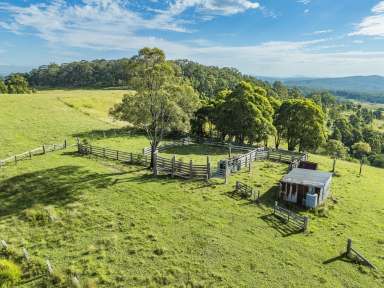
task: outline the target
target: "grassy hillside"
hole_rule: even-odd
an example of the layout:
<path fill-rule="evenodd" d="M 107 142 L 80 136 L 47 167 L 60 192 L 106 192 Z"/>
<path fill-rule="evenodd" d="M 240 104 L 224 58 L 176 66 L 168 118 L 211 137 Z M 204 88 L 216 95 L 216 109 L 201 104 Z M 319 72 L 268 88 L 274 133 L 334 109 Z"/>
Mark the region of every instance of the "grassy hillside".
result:
<path fill-rule="evenodd" d="M 23 246 L 37 259 L 50 259 L 58 275 L 78 275 L 78 279 L 92 287 L 123 287 L 382 287 L 384 283 L 384 182 L 384 170 L 366 167 L 362 177 L 358 177 L 358 165 L 341 161 L 337 164 L 338 177 L 334 178 L 332 186 L 334 201 L 328 202 L 329 217 L 321 217 L 309 212 L 300 212 L 311 216 L 310 234 L 298 233 L 270 215 L 279 179 L 286 173 L 287 165 L 267 162 L 255 162 L 251 173 L 245 171 L 231 178 L 228 186 L 218 180 L 211 184 L 162 177 L 154 178 L 149 171 L 140 167 L 118 165 L 112 162 L 78 156 L 67 149 L 0 169 L 0 234 L 18 254 Z M 113 133 L 116 124 L 104 120 L 106 104 L 93 106 L 96 111 L 87 116 L 80 108 L 83 104 L 79 97 L 80 91 L 53 92 L 28 96 L 0 98 L 1 123 L 9 129 L 1 134 L 0 154 L 4 155 L 15 149 L 19 151 L 38 144 L 41 138 L 55 140 L 79 134 L 93 136 L 94 144 L 114 147 L 129 151 L 139 151 L 147 142 L 143 136 L 123 136 Z M 345 248 L 347 238 L 352 238 L 357 248 L 379 268 L 375 271 L 337 258 Z M 229 197 L 236 179 L 254 186 L 261 194 L 261 205 Z M 208 150 L 195 148 L 188 150 L 171 150 L 185 158 L 201 159 Z M 321 170 L 329 170 L 332 164 L 330 159 L 312 154 L 309 159 L 319 162 Z M 118 96 L 98 91 L 108 104 L 114 102 Z M 19 287 L 39 287 L 44 279 L 38 278 Z M 63 97 L 75 107 L 70 107 L 62 102 Z M 215 151 L 224 155 L 226 151 Z"/>
<path fill-rule="evenodd" d="M 77 90 L 72 91 L 56 90 L 51 90 L 29 95 L 0 95 L 0 122 L 2 127 L 0 141 L 0 159 L 35 147 L 44 143 L 50 143 L 63 142 L 65 137 L 71 139 L 77 133 L 83 133 L 96 130 L 120 127 L 119 123 L 113 123 L 108 117 L 108 109 L 120 100 L 126 91 Z"/>

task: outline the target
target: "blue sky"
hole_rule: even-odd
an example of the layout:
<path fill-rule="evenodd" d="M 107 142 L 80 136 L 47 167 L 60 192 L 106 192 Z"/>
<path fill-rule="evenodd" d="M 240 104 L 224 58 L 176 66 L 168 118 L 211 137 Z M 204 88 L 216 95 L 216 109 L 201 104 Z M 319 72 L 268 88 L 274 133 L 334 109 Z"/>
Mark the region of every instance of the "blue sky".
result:
<path fill-rule="evenodd" d="M 35 0 L 0 0 L 0 66 L 37 66 L 53 62 L 61 63 L 84 59 L 89 60 L 99 58 L 111 59 L 132 56 L 143 46 L 163 48 L 170 59 L 185 58 L 209 65 L 226 66 L 234 67 L 247 74 L 279 77 L 300 76 L 312 77 L 384 74 L 384 1 L 374 0 L 173 0 L 149 0 L 145 1 L 133 0 L 55 0 L 51 1 Z"/>

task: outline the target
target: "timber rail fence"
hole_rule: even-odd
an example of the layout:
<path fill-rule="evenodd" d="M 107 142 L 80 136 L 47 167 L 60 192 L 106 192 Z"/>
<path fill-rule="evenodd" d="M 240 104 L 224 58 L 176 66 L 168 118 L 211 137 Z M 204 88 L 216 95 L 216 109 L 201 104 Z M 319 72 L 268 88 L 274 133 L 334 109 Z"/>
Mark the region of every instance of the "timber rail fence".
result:
<path fill-rule="evenodd" d="M 67 140 L 63 140 L 65 141 L 61 144 L 45 144 L 41 146 L 26 152 L 20 154 L 14 155 L 2 160 L 0 160 L 0 167 L 5 165 L 9 163 L 12 163 L 17 164 L 17 162 L 24 160 L 32 159 L 33 156 L 37 156 L 46 154 L 47 153 L 65 149 L 68 147 L 77 145 L 78 144 L 68 145 Z"/>
<path fill-rule="evenodd" d="M 200 165 L 194 164 L 192 160 L 188 163 L 181 161 L 176 160 L 176 156 L 173 156 L 171 160 L 163 157 L 158 156 L 155 152 L 154 163 L 154 175 L 158 175 L 161 172 L 173 176 L 189 179 L 195 179 L 208 180 L 210 177 L 210 162 L 208 157 L 207 165 Z"/>
<path fill-rule="evenodd" d="M 287 222 L 287 224 L 291 223 L 298 227 L 298 228 L 304 232 L 308 231 L 309 222 L 309 218 L 305 216 L 301 216 L 285 208 L 279 206 L 276 200 L 274 207 L 274 211 L 273 212 L 275 216 Z"/>
<path fill-rule="evenodd" d="M 100 147 L 89 145 L 82 144 L 78 144 L 78 152 L 82 155 L 91 155 L 111 160 L 115 160 L 124 163 L 135 164 L 145 166 L 149 166 L 150 160 L 148 156 L 146 155 L 139 154 L 128 152 L 121 151 L 108 148 Z"/>
<path fill-rule="evenodd" d="M 190 138 L 186 138 L 166 144 L 158 147 L 155 154 L 154 165 L 154 174 L 163 173 L 174 176 L 191 179 L 191 178 L 208 180 L 213 177 L 224 178 L 226 183 L 228 182 L 227 178 L 233 173 L 235 173 L 243 168 L 247 168 L 251 171 L 251 165 L 253 161 L 267 160 L 276 161 L 289 164 L 289 170 L 298 167 L 301 161 L 305 161 L 309 158 L 306 153 L 298 153 L 286 150 L 272 149 L 264 147 L 258 148 L 250 146 L 244 146 L 234 145 L 231 143 L 215 142 L 204 139 L 199 139 L 195 141 Z M 157 154 L 171 148 L 181 146 L 190 145 L 193 144 L 200 144 L 227 148 L 229 153 L 229 157 L 220 161 L 223 164 L 213 170 L 208 156 L 206 165 L 196 165 L 191 161 L 187 163 L 180 161 L 176 161 L 175 155 L 170 159 Z M 151 155 L 151 147 L 143 148 L 143 155 L 147 156 Z M 241 155 L 232 156 L 232 151 L 240 151 Z"/>
<path fill-rule="evenodd" d="M 260 198 L 260 192 L 256 193 L 255 189 L 250 186 L 239 181 L 236 181 L 235 189 L 232 195 L 236 194 L 240 197 L 244 199 L 248 199 L 250 198 L 254 200 L 256 202 L 258 202 Z"/>

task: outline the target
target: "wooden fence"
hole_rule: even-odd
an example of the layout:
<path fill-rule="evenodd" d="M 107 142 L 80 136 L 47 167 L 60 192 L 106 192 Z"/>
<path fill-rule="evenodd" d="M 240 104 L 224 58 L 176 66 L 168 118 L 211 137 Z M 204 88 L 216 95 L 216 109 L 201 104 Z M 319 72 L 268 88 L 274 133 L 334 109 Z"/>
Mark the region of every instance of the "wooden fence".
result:
<path fill-rule="evenodd" d="M 359 263 L 360 262 L 370 267 L 371 268 L 376 269 L 376 267 L 365 257 L 360 253 L 353 248 L 352 245 L 352 241 L 353 240 L 349 239 L 347 241 L 347 247 L 346 256 L 349 258 L 353 258 L 354 255 L 357 259 Z"/>
<path fill-rule="evenodd" d="M 293 224 L 298 227 L 298 228 L 304 232 L 308 231 L 309 219 L 309 218 L 305 216 L 301 216 L 285 208 L 279 206 L 276 200 L 274 208 L 274 215 L 279 218 L 287 222 L 287 224 L 289 223 Z"/>
<path fill-rule="evenodd" d="M 50 152 L 66 149 L 68 146 L 68 144 L 66 140 L 61 144 L 45 144 L 39 147 L 23 153 L 6 158 L 7 159 L 0 160 L 0 167 L 4 166 L 8 163 L 13 163 L 17 164 L 17 162 L 29 159 L 32 159 L 33 156 L 43 155 Z"/>
<path fill-rule="evenodd" d="M 256 196 L 256 191 L 251 187 L 239 181 L 236 181 L 235 189 L 232 195 L 236 194 L 240 196 L 240 197 L 244 199 L 253 198 L 254 201 L 258 201 L 260 197 L 260 195 L 258 192 Z"/>
<path fill-rule="evenodd" d="M 176 156 L 173 156 L 171 160 L 163 157 L 158 156 L 155 152 L 154 163 L 154 174 L 157 176 L 160 172 L 168 175 L 175 176 L 188 179 L 193 179 L 208 180 L 211 174 L 210 163 L 209 158 L 206 165 L 199 165 L 193 164 L 192 159 L 188 164 L 182 161 L 176 160 Z"/>
<path fill-rule="evenodd" d="M 83 155 L 91 155 L 107 159 L 114 160 L 124 163 L 134 164 L 146 166 L 149 166 L 150 162 L 150 158 L 146 155 L 138 154 L 127 152 L 106 148 L 98 147 L 90 145 L 78 144 L 78 152 Z"/>

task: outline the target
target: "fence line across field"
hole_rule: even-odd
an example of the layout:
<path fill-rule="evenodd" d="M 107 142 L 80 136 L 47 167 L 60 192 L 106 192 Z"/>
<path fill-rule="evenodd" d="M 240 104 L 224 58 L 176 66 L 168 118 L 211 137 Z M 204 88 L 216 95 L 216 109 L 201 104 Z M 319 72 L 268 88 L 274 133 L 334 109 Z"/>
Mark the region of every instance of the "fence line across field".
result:
<path fill-rule="evenodd" d="M 136 164 L 145 166 L 149 166 L 150 161 L 149 156 L 135 153 L 116 150 L 108 148 L 100 147 L 89 145 L 82 144 L 78 144 L 78 152 L 83 155 L 91 155 L 112 160 L 115 160 L 124 163 Z"/>
<path fill-rule="evenodd" d="M 33 156 L 37 156 L 46 154 L 47 153 L 65 149 L 71 146 L 74 146 L 78 144 L 68 145 L 68 143 L 66 139 L 62 144 L 44 144 L 41 146 L 31 150 L 25 152 L 20 154 L 14 155 L 2 160 L 0 160 L 0 167 L 5 165 L 8 163 L 16 163 L 23 160 L 32 159 Z"/>

